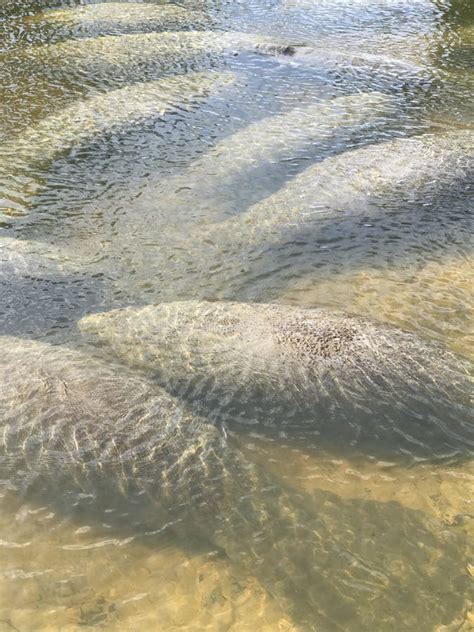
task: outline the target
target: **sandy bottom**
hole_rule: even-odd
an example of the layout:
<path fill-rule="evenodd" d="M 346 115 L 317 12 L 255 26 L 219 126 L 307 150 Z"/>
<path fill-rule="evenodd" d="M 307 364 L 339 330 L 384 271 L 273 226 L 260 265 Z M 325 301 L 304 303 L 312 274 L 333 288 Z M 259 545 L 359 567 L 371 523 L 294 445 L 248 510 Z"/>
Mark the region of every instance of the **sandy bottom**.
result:
<path fill-rule="evenodd" d="M 296 630 L 255 579 L 239 573 L 218 551 L 187 551 L 177 547 L 173 540 L 156 542 L 152 538 L 147 542 L 109 537 L 98 539 L 97 532 L 60 521 L 48 509 L 27 505 L 19 506 L 11 499 L 3 498 L 0 525 L 0 631 L 40 632 L 70 632 L 102 629 L 119 632 L 193 630 L 232 631 L 275 630 L 290 632 Z"/>
<path fill-rule="evenodd" d="M 3 497 L 0 524 L 0 631 L 40 632 L 70 632 L 102 629 L 119 632 L 188 630 L 294 632 L 298 630 L 256 580 L 243 574 L 220 551 L 199 549 L 191 544 L 186 551 L 171 537 L 119 538 L 114 534 L 60 520 L 48 508 L 19 503 L 7 495 Z M 467 536 L 466 573 L 474 578 L 474 465 L 435 467 L 426 464 L 407 469 L 388 463 L 354 463 L 341 459 L 334 460 L 302 448 L 280 445 L 258 437 L 249 437 L 241 440 L 243 450 L 249 452 L 287 486 L 310 495 L 313 490 L 327 490 L 345 498 L 360 498 L 384 502 L 395 501 L 407 507 L 420 510 Z M 469 631 L 474 629 L 474 612 L 468 602 L 451 625 L 438 627 L 439 632 Z"/>

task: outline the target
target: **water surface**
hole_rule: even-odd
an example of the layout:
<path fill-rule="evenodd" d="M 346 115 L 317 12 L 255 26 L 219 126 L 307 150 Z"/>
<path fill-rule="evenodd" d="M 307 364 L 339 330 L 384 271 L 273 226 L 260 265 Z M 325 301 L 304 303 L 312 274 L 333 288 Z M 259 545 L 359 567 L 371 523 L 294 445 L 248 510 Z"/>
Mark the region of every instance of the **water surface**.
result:
<path fill-rule="evenodd" d="M 474 111 L 474 14 L 470 0 L 251 0 L 247 2 L 196 0 L 175 3 L 0 0 L 0 333 L 76 348 L 103 359 L 103 351 L 81 337 L 76 322 L 90 312 L 161 301 L 196 299 L 269 302 L 346 311 L 398 326 L 472 360 L 472 217 L 474 182 Z M 53 504 L 16 493 L 14 473 L 2 473 L 0 489 L 0 631 L 141 630 L 282 630 L 412 630 L 445 632 L 472 629 L 474 474 L 471 462 L 434 464 L 428 460 L 409 466 L 376 458 L 334 457 L 314 441 L 302 442 L 288 433 L 228 427 L 229 439 L 278 491 L 273 495 L 256 487 L 256 500 L 284 498 L 296 516 L 308 516 L 304 529 L 325 535 L 321 551 L 333 550 L 317 573 L 302 553 L 285 548 L 285 532 L 251 533 L 241 547 L 256 556 L 254 566 L 236 563 L 231 551 L 201 536 L 185 538 L 164 523 L 131 529 L 129 512 L 117 527 L 99 511 L 83 517 L 59 511 Z M 390 607 L 399 607 L 399 621 L 383 615 L 383 602 L 374 602 L 375 623 L 370 617 L 371 587 L 350 578 L 339 603 L 335 588 L 346 565 L 354 570 L 359 544 L 376 585 L 385 563 L 405 580 Z M 279 232 L 262 233 L 260 223 L 305 196 L 295 186 L 304 172 L 319 165 L 322 185 L 301 223 L 287 221 Z M 306 589 L 314 579 L 317 593 L 288 607 L 264 571 L 272 545 L 282 566 Z M 388 157 L 396 140 L 406 152 L 380 189 L 376 167 L 364 184 L 350 178 L 363 148 Z M 436 139 L 453 132 L 466 139 L 459 153 L 447 159 Z M 410 156 L 410 139 L 430 138 L 425 155 Z M 340 181 L 323 177 L 329 161 L 339 159 Z M 342 603 L 361 600 L 360 617 L 351 619 Z M 422 598 L 412 599 L 422 588 L 428 601 L 439 604 L 427 617 Z M 433 169 L 416 180 L 415 158 Z M 392 521 L 402 526 L 391 539 L 381 537 Z M 369 188 L 374 204 L 357 208 Z M 323 201 L 329 199 L 333 214 L 321 213 Z M 429 589 L 424 578 L 435 577 Z"/>

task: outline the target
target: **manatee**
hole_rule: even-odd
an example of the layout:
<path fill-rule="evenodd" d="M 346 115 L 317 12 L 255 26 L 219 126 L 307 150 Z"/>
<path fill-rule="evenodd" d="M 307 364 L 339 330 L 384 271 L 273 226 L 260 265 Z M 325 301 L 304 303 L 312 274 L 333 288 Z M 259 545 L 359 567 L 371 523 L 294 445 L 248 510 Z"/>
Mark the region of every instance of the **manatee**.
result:
<path fill-rule="evenodd" d="M 425 337 L 443 343 L 457 353 L 474 360 L 474 331 L 471 308 L 474 304 L 474 288 L 472 281 L 474 274 L 474 258 L 463 256 L 430 261 L 424 264 L 394 266 L 390 264 L 383 267 L 369 266 L 361 269 L 322 274 L 320 269 L 291 283 L 283 294 L 281 301 L 307 307 L 316 306 L 334 310 L 342 309 L 415 331 Z"/>
<path fill-rule="evenodd" d="M 312 223 L 316 223 L 328 215 L 358 214 L 370 217 L 381 213 L 390 200 L 399 205 L 407 204 L 413 200 L 429 199 L 451 187 L 454 193 L 464 191 L 458 184 L 472 180 L 474 173 L 474 133 L 466 129 L 433 134 L 429 133 L 417 137 L 397 139 L 348 151 L 329 158 L 310 167 L 273 195 L 254 206 L 237 218 L 228 221 L 225 228 L 233 238 L 239 234 L 244 235 L 246 240 L 256 244 L 267 244 L 272 240 L 281 236 L 290 228 L 300 225 L 305 228 Z M 224 228 L 221 224 L 216 230 L 220 240 Z"/>
<path fill-rule="evenodd" d="M 112 196 L 109 192 L 88 204 L 80 206 L 75 214 L 62 213 L 58 222 L 58 213 L 39 203 L 37 207 L 46 209 L 38 216 L 41 221 L 47 214 L 53 217 L 46 233 L 38 224 L 39 234 L 53 243 L 71 236 L 67 246 L 86 242 L 89 250 L 106 259 L 103 272 L 115 255 L 120 259 L 113 266 L 112 274 L 123 267 L 123 281 L 136 264 L 140 269 L 142 253 L 149 258 L 148 262 L 143 261 L 143 271 L 154 261 L 156 248 L 163 240 L 164 231 L 171 244 L 173 232 L 178 240 L 183 232 L 183 224 L 187 228 L 194 223 L 215 221 L 244 208 L 267 194 L 288 176 L 290 160 L 297 159 L 304 163 L 308 155 L 324 156 L 342 149 L 345 143 L 354 143 L 369 130 L 383 134 L 395 106 L 389 97 L 376 93 L 340 97 L 299 107 L 248 125 L 225 137 L 207 152 L 179 171 L 170 172 L 161 168 L 136 186 Z M 197 256 L 196 249 L 200 242 L 197 238 L 189 247 L 189 252 Z M 134 245 L 138 239 L 143 246 L 137 249 Z M 172 141 L 177 138 L 173 129 Z"/>
<path fill-rule="evenodd" d="M 223 550 L 231 561 L 258 577 L 267 590 L 303 629 L 323 631 L 351 625 L 351 629 L 411 630 L 448 621 L 461 609 L 470 582 L 464 570 L 464 538 L 417 511 L 396 504 L 342 499 L 328 492 L 316 492 L 309 502 L 277 485 L 267 473 L 246 459 L 217 427 L 190 412 L 186 407 L 148 380 L 87 354 L 38 342 L 2 338 L 0 364 L 0 484 L 21 497 L 47 505 L 73 520 L 134 533 L 172 528 L 180 538 L 199 538 Z M 403 625 L 399 624 L 399 611 L 403 610 Z"/>
<path fill-rule="evenodd" d="M 225 86 L 231 84 L 235 78 L 231 73 L 204 72 L 164 78 L 146 83 L 138 83 L 79 101 L 27 128 L 20 135 L 1 145 L 3 178 L 10 182 L 14 173 L 16 187 L 6 185 L 2 205 L 7 213 L 21 214 L 29 204 L 29 200 L 42 188 L 41 170 L 62 153 L 103 136 L 126 131 L 150 122 L 165 123 L 178 112 L 184 117 L 187 111 L 194 111 Z"/>
<path fill-rule="evenodd" d="M 158 205 L 165 217 L 167 224 L 175 219 L 179 222 L 194 220 L 207 222 L 225 217 L 243 205 L 255 202 L 274 187 L 275 179 L 283 180 L 288 170 L 288 161 L 306 157 L 307 153 L 316 151 L 319 157 L 331 152 L 335 152 L 350 141 L 354 142 L 359 131 L 366 133 L 369 127 L 384 127 L 395 110 L 393 99 L 378 93 L 366 93 L 339 97 L 301 107 L 254 122 L 226 137 L 176 176 L 149 182 L 137 198 L 136 191 L 129 205 L 134 216 L 133 229 L 137 230 L 137 218 L 143 217 L 148 235 L 150 228 L 150 213 L 156 219 Z"/>
<path fill-rule="evenodd" d="M 291 49 L 289 57 L 293 63 L 307 64 L 313 66 L 339 72 L 343 75 L 360 75 L 361 77 L 370 75 L 375 76 L 375 87 L 381 88 L 383 83 L 388 81 L 392 78 L 409 82 L 421 82 L 424 78 L 427 82 L 431 77 L 430 69 L 420 64 L 388 55 L 375 53 L 369 53 L 358 50 L 330 50 L 313 45 L 309 46 L 300 45 Z"/>
<path fill-rule="evenodd" d="M 49 10 L 24 19 L 23 26 L 27 24 L 27 29 L 34 27 L 41 29 L 39 41 L 44 40 L 44 30 L 48 27 L 52 28 L 55 35 L 61 37 L 94 37 L 108 35 L 116 35 L 160 31 L 169 31 L 209 26 L 210 21 L 204 12 L 186 8 L 175 4 L 136 3 L 108 2 L 100 4 L 93 4 Z"/>
<path fill-rule="evenodd" d="M 424 7 L 419 3 L 405 3 L 405 11 L 396 8 L 396 3 L 385 4 L 385 8 L 374 2 L 360 3 L 344 2 L 290 2 L 282 2 L 277 10 L 270 11 L 262 21 L 259 32 L 270 32 L 274 35 L 285 36 L 290 33 L 301 38 L 310 45 L 320 46 L 327 44 L 328 49 L 357 50 L 361 53 L 371 51 L 401 60 L 409 58 L 417 65 L 425 66 L 425 63 L 417 64 L 422 59 L 416 54 L 430 44 L 430 38 L 438 33 L 439 25 L 437 21 L 442 14 L 434 8 L 431 2 L 424 2 Z M 401 46 L 406 40 L 406 50 Z"/>
<path fill-rule="evenodd" d="M 322 18 L 334 16 L 334 21 L 346 17 L 356 21 L 358 28 L 374 26 L 380 26 L 387 22 L 394 22 L 398 26 L 421 16 L 425 16 L 431 19 L 439 13 L 430 1 L 422 0 L 415 0 L 411 2 L 403 0 L 288 0 L 282 0 L 282 8 L 302 8 L 309 12 L 313 11 L 320 14 Z"/>
<path fill-rule="evenodd" d="M 467 130 L 450 130 L 408 138 L 396 139 L 342 152 L 314 164 L 290 180 L 276 192 L 235 217 L 196 228 L 190 233 L 168 233 L 166 243 L 147 232 L 147 243 L 138 251 L 130 247 L 126 239 L 119 241 L 121 271 L 114 282 L 128 301 L 147 292 L 147 302 L 172 298 L 229 298 L 242 297 L 246 287 L 252 287 L 255 296 L 260 295 L 259 279 L 271 277 L 273 284 L 289 283 L 324 266 L 340 272 L 342 268 L 365 267 L 374 260 L 405 265 L 413 259 L 451 256 L 469 248 L 471 224 L 469 207 L 474 183 L 474 133 Z"/>
<path fill-rule="evenodd" d="M 167 31 L 209 28 L 212 24 L 210 18 L 203 11 L 170 4 L 107 2 L 105 3 L 58 7 L 58 3 L 52 3 L 56 6 L 52 10 L 45 7 L 38 7 L 39 13 L 29 13 L 23 17 L 13 17 L 0 23 L 0 34 L 1 50 L 5 51 L 32 44 L 55 43 L 72 38 L 91 38 L 101 36 Z"/>
<path fill-rule="evenodd" d="M 180 74 L 190 70 L 201 70 L 233 67 L 242 67 L 242 60 L 268 56 L 276 59 L 286 55 L 291 42 L 268 37 L 235 32 L 191 31 L 167 31 L 158 33 L 134 34 L 70 40 L 53 44 L 31 45 L 18 47 L 2 55 L 2 68 L 5 86 L 15 85 L 14 95 L 5 90 L 0 106 L 9 114 L 6 119 L 15 131 L 71 102 L 79 97 L 99 91 L 103 92 L 132 83 L 153 80 L 165 74 Z M 13 119 L 11 109 L 15 110 Z"/>
<path fill-rule="evenodd" d="M 285 429 L 297 436 L 306 436 L 333 451 L 356 456 L 367 454 L 380 459 L 397 458 L 413 462 L 422 459 L 437 461 L 474 456 L 474 427 L 469 407 L 470 363 L 440 347 L 426 343 L 411 333 L 359 317 L 318 309 L 302 309 L 274 304 L 184 301 L 138 308 L 126 308 L 87 316 L 79 322 L 80 329 L 95 336 L 109 347 L 112 353 L 131 365 L 143 369 L 168 391 L 186 398 L 199 409 L 220 420 L 227 419 Z"/>
<path fill-rule="evenodd" d="M 394 103 L 388 96 L 374 93 L 340 97 L 292 109 L 250 124 L 224 138 L 202 156 L 191 162 L 187 168 L 170 175 L 159 172 L 126 193 L 120 193 L 120 200 L 108 195 L 94 201 L 79 210 L 88 226 L 87 241 L 92 244 L 96 238 L 96 214 L 109 218 L 110 228 L 104 226 L 109 244 L 107 251 L 111 255 L 119 251 L 134 260 L 134 254 L 128 252 L 130 244 L 134 239 L 146 240 L 149 245 L 154 235 L 158 241 L 164 229 L 169 235 L 173 227 L 182 230 L 183 223 L 204 222 L 220 219 L 260 199 L 288 175 L 288 161 L 295 159 L 306 159 L 307 153 L 322 156 L 338 150 L 348 141 L 355 142 L 359 131 L 362 135 L 370 128 L 383 129 L 390 117 Z M 104 252 L 103 233 L 97 248 Z M 64 221 L 59 224 L 62 235 L 64 231 Z M 70 232 L 75 235 L 75 225 Z"/>
<path fill-rule="evenodd" d="M 32 71 L 41 65 L 45 71 L 53 69 L 57 73 L 56 80 L 62 75 L 69 78 L 69 82 L 80 78 L 85 73 L 90 73 L 89 81 L 96 79 L 112 81 L 132 80 L 139 69 L 142 80 L 144 70 L 169 72 L 186 66 L 199 59 L 209 64 L 219 56 L 231 56 L 244 52 L 275 56 L 289 56 L 292 51 L 292 43 L 269 37 L 236 32 L 200 31 L 167 31 L 159 33 L 134 34 L 119 36 L 106 36 L 85 40 L 70 40 L 51 45 L 24 47 L 18 53 L 19 58 L 32 64 Z"/>
<path fill-rule="evenodd" d="M 93 277 L 85 272 L 77 259 L 54 247 L 31 241 L 3 236 L 0 239 L 0 333 L 5 334 L 30 335 L 62 328 L 102 303 L 103 286 L 99 277 Z"/>
<path fill-rule="evenodd" d="M 70 272 L 74 265 L 61 258 L 59 251 L 53 247 L 44 244 L 31 242 L 2 235 L 0 237 L 0 279 L 14 275 L 27 276 L 32 276 L 51 272 L 60 273 Z"/>
<path fill-rule="evenodd" d="M 402 16 L 401 12 L 389 7 L 387 12 L 373 5 L 361 7 L 356 4 L 322 3 L 310 2 L 308 6 L 291 6 L 285 2 L 262 20 L 261 32 L 284 38 L 301 38 L 299 44 L 292 46 L 287 57 L 280 60 L 296 66 L 301 65 L 324 71 L 351 86 L 364 85 L 366 89 L 386 90 L 391 94 L 405 87 L 425 89 L 436 83 L 437 76 L 427 55 L 419 54 L 426 46 L 426 41 L 421 40 L 420 35 L 426 36 L 434 31 L 433 20 L 439 14 L 430 7 L 424 12 L 419 10 L 419 6 L 407 11 L 407 16 Z M 398 46 L 393 44 L 398 38 Z"/>

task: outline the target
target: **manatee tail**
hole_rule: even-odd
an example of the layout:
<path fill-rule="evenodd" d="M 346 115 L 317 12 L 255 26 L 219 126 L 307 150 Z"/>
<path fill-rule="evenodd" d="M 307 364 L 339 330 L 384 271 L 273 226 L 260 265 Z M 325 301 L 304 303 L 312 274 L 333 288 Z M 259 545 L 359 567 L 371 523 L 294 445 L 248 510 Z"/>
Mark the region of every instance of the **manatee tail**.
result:
<path fill-rule="evenodd" d="M 185 523 L 223 549 L 231 560 L 258 578 L 270 594 L 302 629 L 322 631 L 357 629 L 391 630 L 396 628 L 399 613 L 403 610 L 406 629 L 418 629 L 422 625 L 430 628 L 461 609 L 469 580 L 463 573 L 463 541 L 419 512 L 391 503 L 366 502 L 361 500 L 345 500 L 322 490 L 310 499 L 285 489 L 260 468 L 248 461 L 213 428 L 216 434 L 207 445 L 201 459 L 203 477 L 198 502 L 190 503 L 192 518 Z M 200 477 L 195 467 L 188 468 L 179 476 L 186 489 L 195 489 Z M 452 600 L 439 600 L 440 593 L 458 596 Z"/>

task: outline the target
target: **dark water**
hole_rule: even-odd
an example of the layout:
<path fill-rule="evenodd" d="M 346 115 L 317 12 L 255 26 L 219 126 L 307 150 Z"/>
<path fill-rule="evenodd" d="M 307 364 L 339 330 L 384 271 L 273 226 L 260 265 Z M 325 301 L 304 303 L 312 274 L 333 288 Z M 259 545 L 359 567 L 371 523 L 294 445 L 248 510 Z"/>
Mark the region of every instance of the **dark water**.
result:
<path fill-rule="evenodd" d="M 227 423 L 209 443 L 205 421 L 175 435 L 168 428 L 169 403 L 150 426 L 149 408 L 128 397 L 127 380 L 146 396 L 157 388 L 143 368 L 132 372 L 82 335 L 76 323 L 88 313 L 164 301 L 203 299 L 330 308 L 396 325 L 457 354 L 460 368 L 472 360 L 472 218 L 474 179 L 474 14 L 471 0 L 184 0 L 180 3 L 0 0 L 0 334 L 38 343 L 4 339 L 0 353 L 0 631 L 154 630 L 388 630 L 466 632 L 474 625 L 472 607 L 473 461 L 438 463 L 425 457 L 406 465 L 397 456 L 404 441 L 391 444 L 392 455 L 351 453 L 351 448 L 334 453 L 286 428 L 278 432 Z M 100 428 L 115 419 L 119 457 L 111 459 L 112 472 L 127 452 L 127 410 L 147 437 L 146 449 L 112 486 L 105 504 L 91 482 L 103 465 L 93 450 L 103 448 Z M 59 428 L 78 425 L 77 446 L 57 449 L 89 459 L 71 473 L 46 455 L 53 450 L 52 418 Z M 154 504 L 157 480 L 195 450 L 200 458 L 178 480 L 172 502 Z M 15 448 L 24 461 L 14 461 L 8 436 L 15 424 L 25 424 Z M 73 406 L 61 388 L 66 374 L 79 383 Z M 107 369 L 95 367 L 111 366 L 110 401 L 100 387 Z M 231 391 L 246 383 L 236 370 Z M 41 484 L 31 484 L 25 472 L 39 473 Z M 215 395 L 211 378 L 200 387 Z M 60 345 L 57 358 L 49 345 Z"/>

